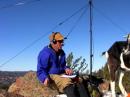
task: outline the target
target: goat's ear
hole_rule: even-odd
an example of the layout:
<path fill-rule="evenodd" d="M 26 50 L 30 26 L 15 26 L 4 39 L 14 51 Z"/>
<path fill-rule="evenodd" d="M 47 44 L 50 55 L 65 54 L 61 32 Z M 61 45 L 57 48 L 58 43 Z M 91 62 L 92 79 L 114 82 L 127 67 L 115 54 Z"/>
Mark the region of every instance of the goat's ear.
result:
<path fill-rule="evenodd" d="M 106 51 L 102 53 L 102 56 L 106 56 L 104 57 L 108 59 L 109 55 L 107 51 Z"/>
<path fill-rule="evenodd" d="M 104 52 L 106 51 L 102 52 L 102 56 L 104 56 L 106 52 Z"/>

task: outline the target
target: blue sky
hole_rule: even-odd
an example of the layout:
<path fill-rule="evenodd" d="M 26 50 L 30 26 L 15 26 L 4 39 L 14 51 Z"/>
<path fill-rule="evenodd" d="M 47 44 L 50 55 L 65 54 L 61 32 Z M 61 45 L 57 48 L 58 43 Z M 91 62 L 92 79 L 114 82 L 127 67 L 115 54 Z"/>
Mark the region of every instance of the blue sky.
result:
<path fill-rule="evenodd" d="M 0 70 L 7 71 L 19 71 L 36 70 L 37 62 L 37 57 L 40 50 L 49 43 L 48 36 L 52 33 L 52 28 L 70 16 L 79 9 L 89 2 L 86 0 L 31 0 L 0 0 L 0 46 L 1 44 L 0 51 L 0 65 L 6 62 L 7 63 L 0 67 Z M 129 33 L 130 26 L 129 21 L 130 13 L 129 8 L 130 0 L 93 0 L 93 6 L 94 4 L 93 13 L 93 28 L 94 50 L 94 59 L 93 70 L 97 70 L 103 66 L 104 66 L 106 60 L 101 55 L 101 53 L 109 48 L 115 41 L 119 41 L 124 40 L 123 36 Z M 89 41 L 89 11 L 87 5 L 86 7 L 87 11 L 85 13 L 78 23 L 76 24 L 76 28 L 71 32 L 68 38 L 65 42 L 65 46 L 63 48 L 67 55 L 72 51 L 75 57 L 76 58 L 81 56 L 85 58 L 87 63 L 89 64 L 89 55 L 90 49 L 89 51 L 90 46 Z M 62 33 L 65 37 L 69 31 L 73 28 L 72 27 L 83 11 L 81 11 L 66 22 L 62 25 L 57 27 L 54 31 L 58 31 Z M 33 42 L 43 35 L 45 36 L 34 43 Z M 14 58 L 11 61 L 7 62 L 10 58 Z M 21 53 L 19 53 L 23 50 L 25 50 Z M 48 33 L 45 35 L 43 34 Z M 28 49 L 23 49 L 26 48 Z"/>

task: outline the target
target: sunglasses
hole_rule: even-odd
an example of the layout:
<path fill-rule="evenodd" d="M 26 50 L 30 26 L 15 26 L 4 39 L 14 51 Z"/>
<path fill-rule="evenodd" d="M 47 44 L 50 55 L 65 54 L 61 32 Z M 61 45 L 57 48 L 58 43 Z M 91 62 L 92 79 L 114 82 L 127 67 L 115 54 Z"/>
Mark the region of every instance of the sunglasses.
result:
<path fill-rule="evenodd" d="M 64 43 L 64 40 L 59 40 L 56 42 L 63 43 Z"/>

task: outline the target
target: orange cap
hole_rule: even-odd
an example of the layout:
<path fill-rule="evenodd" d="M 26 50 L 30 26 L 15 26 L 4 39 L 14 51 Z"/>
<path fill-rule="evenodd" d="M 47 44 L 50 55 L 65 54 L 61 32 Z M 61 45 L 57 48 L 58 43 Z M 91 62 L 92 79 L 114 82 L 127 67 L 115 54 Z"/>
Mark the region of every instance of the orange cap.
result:
<path fill-rule="evenodd" d="M 60 40 L 64 40 L 64 36 L 59 32 L 53 32 L 49 37 L 50 41 L 57 40 L 55 41 Z"/>

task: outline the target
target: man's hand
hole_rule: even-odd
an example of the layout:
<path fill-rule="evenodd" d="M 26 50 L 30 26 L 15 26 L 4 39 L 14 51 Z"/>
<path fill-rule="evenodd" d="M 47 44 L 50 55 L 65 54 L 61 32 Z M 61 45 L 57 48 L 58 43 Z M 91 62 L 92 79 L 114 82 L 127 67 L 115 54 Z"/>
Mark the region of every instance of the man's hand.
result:
<path fill-rule="evenodd" d="M 50 85 L 49 84 L 49 80 L 50 79 L 46 78 L 43 84 L 46 86 Z"/>
<path fill-rule="evenodd" d="M 73 72 L 72 69 L 67 68 L 66 70 L 65 68 L 65 73 L 68 75 L 72 75 Z"/>

